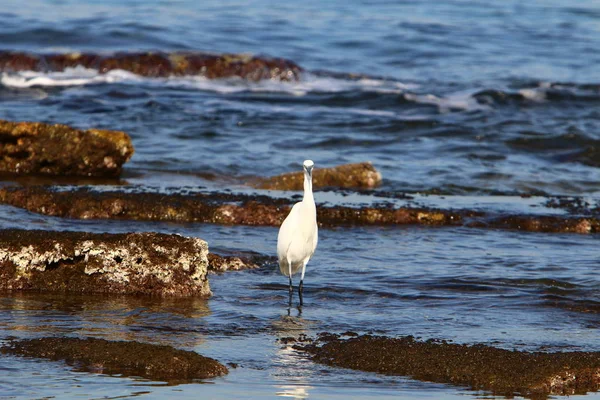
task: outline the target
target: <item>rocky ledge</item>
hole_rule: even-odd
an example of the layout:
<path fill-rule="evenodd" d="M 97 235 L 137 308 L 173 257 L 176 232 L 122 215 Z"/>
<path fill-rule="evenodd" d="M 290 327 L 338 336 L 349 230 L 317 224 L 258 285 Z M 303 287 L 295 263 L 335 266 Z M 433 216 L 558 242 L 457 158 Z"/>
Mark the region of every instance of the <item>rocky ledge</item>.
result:
<path fill-rule="evenodd" d="M 207 277 L 208 263 L 208 245 L 202 239 L 155 233 L 99 234 L 83 232 L 72 232 L 21 230 L 0 230 L 0 290 L 26 290 L 89 293 L 138 294 L 175 297 L 190 296 L 209 297 L 211 293 Z"/>
<path fill-rule="evenodd" d="M 329 187 L 342 188 L 358 188 L 369 189 L 381 185 L 382 177 L 379 171 L 369 162 L 362 163 L 344 164 L 339 166 L 327 168 L 315 168 L 313 175 L 313 189 Z M 289 173 L 267 178 L 260 178 L 250 184 L 255 187 L 260 189 L 279 190 L 303 190 L 303 171 Z"/>
<path fill-rule="evenodd" d="M 97 70 L 103 74 L 113 70 L 123 70 L 147 77 L 191 76 L 201 76 L 211 79 L 237 77 L 253 81 L 269 79 L 284 81 L 298 81 L 302 70 L 298 65 L 287 59 L 255 56 L 246 54 L 214 54 L 198 52 L 175 52 L 171 53 L 157 52 L 145 52 L 119 53 L 104 55 L 89 53 L 38 54 L 15 51 L 0 51 L 0 72 L 39 71 L 63 71 L 68 68 L 80 67 Z"/>
<path fill-rule="evenodd" d="M 192 194 L 167 194 L 148 192 L 97 191 L 87 188 L 64 190 L 49 186 L 30 186 L 26 187 L 7 187 L 0 189 L 0 204 L 7 204 L 50 216 L 84 219 L 105 219 L 211 223 L 220 224 L 264 226 L 279 226 L 289 212 L 291 205 L 289 200 L 260 195 L 233 194 L 220 192 Z M 589 234 L 600 232 L 600 218 L 593 216 L 524 215 L 491 213 L 467 209 L 451 210 L 410 206 L 392 207 L 385 204 L 359 207 L 317 205 L 317 217 L 320 227 L 375 225 L 382 226 L 405 225 L 410 224 L 432 226 L 463 226 L 471 228 L 516 230 L 532 232 Z"/>
<path fill-rule="evenodd" d="M 351 337 L 346 339 L 334 334 L 322 334 L 318 340 L 313 343 L 295 345 L 294 347 L 309 353 L 313 361 L 327 365 L 392 375 L 406 376 L 419 380 L 469 386 L 475 390 L 486 390 L 498 395 L 510 397 L 517 395 L 533 398 L 545 398 L 550 395 L 564 395 L 583 394 L 590 391 L 597 391 L 600 387 L 600 352 L 559 352 L 553 353 L 506 350 L 483 345 L 461 345 L 438 340 L 418 341 L 411 337 L 394 338 L 368 335 Z"/>
<path fill-rule="evenodd" d="M 44 358 L 55 361 L 63 360 L 72 365 L 76 365 L 77 369 L 91 372 L 109 374 L 118 374 L 124 376 L 137 376 L 154 380 L 167 382 L 171 384 L 192 382 L 197 379 L 203 379 L 221 376 L 228 373 L 228 369 L 217 361 L 194 352 L 176 349 L 170 346 L 148 344 L 128 341 L 109 341 L 101 339 L 91 338 L 82 339 L 72 338 L 47 337 L 38 339 L 18 340 L 10 340 L 7 345 L 0 348 L 1 353 L 30 357 Z"/>
<path fill-rule="evenodd" d="M 256 196 L 226 193 L 176 194 L 166 194 L 147 192 L 121 192 L 97 191 L 86 188 L 64 191 L 48 186 L 31 186 L 27 187 L 7 187 L 0 189 L 0 202 L 39 213 L 53 216 L 83 219 L 113 219 L 210 223 L 238 225 L 279 226 L 289 212 L 291 205 L 287 199 L 276 199 L 266 196 Z M 329 227 L 344 225 L 392 225 L 397 224 L 460 225 L 464 216 L 478 214 L 474 212 L 457 213 L 450 211 L 404 207 L 396 209 L 385 207 L 363 207 L 359 208 L 340 206 L 325 207 L 319 205 L 317 212 L 320 226 Z"/>
<path fill-rule="evenodd" d="M 82 130 L 59 124 L 53 125 L 37 122 L 13 122 L 0 120 L 0 172 L 6 172 L 24 174 L 36 174 L 78 176 L 115 177 L 120 175 L 123 164 L 129 160 L 133 154 L 134 150 L 129 136 L 123 132 L 117 131 L 92 129 Z"/>

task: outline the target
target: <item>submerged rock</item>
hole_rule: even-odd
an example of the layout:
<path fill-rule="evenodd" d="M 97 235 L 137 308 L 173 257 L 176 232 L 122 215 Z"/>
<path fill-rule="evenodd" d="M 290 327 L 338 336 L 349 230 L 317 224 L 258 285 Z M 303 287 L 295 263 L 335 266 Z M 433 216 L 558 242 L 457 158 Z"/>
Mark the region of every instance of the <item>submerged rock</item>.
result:
<path fill-rule="evenodd" d="M 201 355 L 195 352 L 176 349 L 170 346 L 149 344 L 132 341 L 108 341 L 103 339 L 89 338 L 83 339 L 73 338 L 47 337 L 36 339 L 12 340 L 6 345 L 0 348 L 1 353 L 30 357 L 43 358 L 56 361 L 63 360 L 72 365 L 76 365 L 77 369 L 91 372 L 109 374 L 117 374 L 125 376 L 137 376 L 149 379 L 174 383 L 187 383 L 197 379 L 205 379 L 224 375 L 228 373 L 228 369 L 216 360 Z"/>
<path fill-rule="evenodd" d="M 0 189 L 0 202 L 46 215 L 83 219 L 111 219 L 210 223 L 234 225 L 279 226 L 290 210 L 291 204 L 287 199 L 277 199 L 261 195 L 257 196 L 216 192 L 189 195 L 134 192 L 101 192 L 83 188 L 67 191 L 57 190 L 47 186 L 32 186 L 28 187 L 5 187 Z M 383 226 L 406 225 L 447 226 L 463 226 L 472 228 L 499 229 L 552 233 L 574 233 L 587 234 L 600 232 L 600 219 L 593 217 L 554 216 L 536 215 L 500 215 L 467 209 L 451 210 L 417 207 L 390 207 L 383 205 L 357 207 L 317 205 L 317 218 L 320 227 L 376 225 Z"/>
<path fill-rule="evenodd" d="M 600 231 L 600 221 L 596 218 L 568 218 L 557 216 L 533 216 L 511 215 L 507 216 L 497 217 L 491 218 L 483 224 L 494 228 L 520 230 L 532 232 L 561 233 L 574 233 L 587 234 Z M 472 227 L 478 227 L 476 223 Z"/>
<path fill-rule="evenodd" d="M 373 188 L 379 186 L 382 180 L 381 174 L 377 170 L 370 162 L 362 162 L 364 163 L 346 164 L 329 168 L 316 168 L 313 173 L 313 188 L 333 187 L 340 188 Z M 303 171 L 298 172 L 288 173 L 273 177 L 260 179 L 255 182 L 251 182 L 251 185 L 257 188 L 273 190 L 303 190 Z"/>
<path fill-rule="evenodd" d="M 0 290 L 31 290 L 88 293 L 139 294 L 162 296 L 190 296 L 209 297 L 211 293 L 207 277 L 208 249 L 207 243 L 201 239 L 155 233 L 97 234 L 82 232 L 12 230 L 0 230 Z"/>
<path fill-rule="evenodd" d="M 279 226 L 289 212 L 291 205 L 287 200 L 275 199 L 264 196 L 254 196 L 218 193 L 192 195 L 148 193 L 100 192 L 82 188 L 70 191 L 59 191 L 43 186 L 32 187 L 7 187 L 0 189 L 0 203 L 8 204 L 35 212 L 53 216 L 86 219 L 120 219 L 209 223 L 239 225 Z M 317 207 L 317 217 L 320 226 L 328 227 L 348 225 L 380 225 L 411 224 L 434 225 L 460 225 L 463 215 L 451 211 L 404 207 L 395 209 L 383 207 L 365 207 L 357 208 L 340 206 L 326 207 Z M 477 215 L 474 211 L 464 215 Z"/>
<path fill-rule="evenodd" d="M 212 272 L 219 273 L 229 271 L 235 271 L 261 268 L 257 260 L 248 257 L 228 256 L 219 255 L 212 253 L 208 254 L 209 271 Z"/>
<path fill-rule="evenodd" d="M 116 69 L 128 71 L 145 77 L 158 77 L 196 75 L 203 76 L 209 79 L 237 77 L 253 81 L 272 79 L 284 81 L 297 81 L 302 70 L 298 65 L 288 59 L 261 57 L 244 54 L 213 54 L 198 52 L 176 52 L 172 53 L 154 52 L 120 53 L 109 55 L 103 55 L 91 53 L 37 54 L 14 51 L 0 51 L 0 72 L 37 71 L 63 71 L 67 68 L 83 67 L 97 70 L 103 74 Z"/>
<path fill-rule="evenodd" d="M 512 396 L 519 395 L 527 397 L 544 398 L 552 394 L 566 395 L 579 394 L 598 390 L 600 386 L 600 352 L 559 352 L 555 353 L 512 351 L 481 345 L 464 345 L 432 340 L 424 342 L 416 340 L 412 337 L 394 338 L 367 335 L 343 339 L 336 335 L 326 334 L 314 343 L 293 346 L 309 353 L 313 361 L 327 365 L 385 374 L 407 376 L 419 380 L 470 386 L 473 390 L 486 390 L 498 395 Z"/>
<path fill-rule="evenodd" d="M 0 171 L 23 174 L 36 173 L 40 174 L 82 176 L 114 177 L 120 175 L 122 165 L 130 159 L 134 151 L 129 136 L 123 132 L 96 129 L 80 130 L 61 124 L 52 125 L 38 122 L 13 122 L 0 120 Z"/>

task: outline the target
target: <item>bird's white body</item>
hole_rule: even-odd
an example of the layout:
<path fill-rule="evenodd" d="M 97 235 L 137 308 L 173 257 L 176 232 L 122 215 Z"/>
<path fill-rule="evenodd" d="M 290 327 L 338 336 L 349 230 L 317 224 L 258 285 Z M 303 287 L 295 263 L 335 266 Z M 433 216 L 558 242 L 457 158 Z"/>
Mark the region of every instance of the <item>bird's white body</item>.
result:
<path fill-rule="evenodd" d="M 280 269 L 283 275 L 290 277 L 302 269 L 301 281 L 303 281 L 306 265 L 314 253 L 318 242 L 318 231 L 316 215 L 316 208 L 312 191 L 312 174 L 313 162 L 309 160 L 304 162 L 304 196 L 302 201 L 295 204 L 281 226 L 278 235 L 277 251 L 279 260 Z"/>

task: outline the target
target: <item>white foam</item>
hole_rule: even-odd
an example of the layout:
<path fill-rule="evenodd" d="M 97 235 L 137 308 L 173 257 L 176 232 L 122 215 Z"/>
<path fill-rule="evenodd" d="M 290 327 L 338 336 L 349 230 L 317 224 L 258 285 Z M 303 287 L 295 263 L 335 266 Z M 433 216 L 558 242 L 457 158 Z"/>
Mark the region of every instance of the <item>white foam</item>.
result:
<path fill-rule="evenodd" d="M 454 110 L 463 110 L 467 111 L 474 110 L 488 110 L 489 106 L 479 104 L 473 96 L 473 92 L 457 92 L 444 97 L 439 97 L 432 94 L 426 94 L 422 95 L 409 93 L 405 94 L 405 98 L 412 101 L 423 104 L 429 104 L 437 106 L 442 114 Z"/>
<path fill-rule="evenodd" d="M 363 78 L 354 80 L 340 78 L 319 76 L 304 72 L 301 82 L 284 82 L 273 80 L 254 82 L 238 78 L 210 79 L 200 76 L 153 78 L 143 77 L 124 70 L 113 70 L 101 75 L 97 70 L 78 67 L 67 69 L 62 72 L 43 72 L 25 71 L 17 73 L 0 73 L 0 84 L 8 87 L 19 88 L 42 87 L 75 87 L 88 85 L 114 83 L 192 89 L 226 94 L 246 92 L 284 93 L 299 96 L 304 96 L 311 93 L 341 93 L 351 91 L 404 95 L 407 100 L 425 104 L 432 104 L 438 106 L 441 112 L 449 112 L 453 110 L 465 110 L 486 109 L 490 107 L 479 104 L 470 92 L 458 92 L 442 98 L 432 94 L 413 94 L 409 90 L 418 88 L 418 85 L 376 78 Z M 368 115 L 395 116 L 395 112 L 366 109 L 353 109 L 343 108 L 344 112 Z"/>
<path fill-rule="evenodd" d="M 309 74 L 304 74 L 301 81 L 295 82 L 284 82 L 273 80 L 265 80 L 257 82 L 252 82 L 239 78 L 217 79 L 208 79 L 202 76 L 182 77 L 169 77 L 165 82 L 167 86 L 192 88 L 223 93 L 231 93 L 247 91 L 254 92 L 275 92 L 286 93 L 299 96 L 303 96 L 309 93 L 336 93 L 357 90 L 368 92 L 387 93 L 394 93 L 399 94 L 403 93 L 409 88 L 416 87 L 416 85 L 406 84 L 400 82 L 372 79 L 349 80 L 330 77 L 321 77 Z"/>
<path fill-rule="evenodd" d="M 126 82 L 139 81 L 140 77 L 130 72 L 119 70 L 114 70 L 104 74 L 99 74 L 97 70 L 75 67 L 77 68 L 68 68 L 61 72 L 50 72 L 46 73 L 30 71 L 24 71 L 17 73 L 2 73 L 0 76 L 0 83 L 8 87 L 20 88 L 39 87 L 56 87 L 79 86 L 102 83 Z"/>
<path fill-rule="evenodd" d="M 369 92 L 401 94 L 410 89 L 415 89 L 417 85 L 381 79 L 367 78 L 356 80 L 341 79 L 332 77 L 322 77 L 307 73 L 303 74 L 301 82 L 284 82 L 273 80 L 265 80 L 257 82 L 248 81 L 240 78 L 210 79 L 200 76 L 171 77 L 163 78 L 147 78 L 122 70 L 113 70 L 101 75 L 97 70 L 80 67 L 68 68 L 61 72 L 44 72 L 24 71 L 16 73 L 0 73 L 0 83 L 8 87 L 20 88 L 35 87 L 55 87 L 78 86 L 108 83 L 131 83 L 196 89 L 221 93 L 254 92 L 278 92 L 301 96 L 314 92 L 334 93 L 357 90 Z"/>
<path fill-rule="evenodd" d="M 546 100 L 546 88 L 542 86 L 540 88 L 530 89 L 520 89 L 519 92 L 525 99 L 532 101 L 538 102 L 542 102 Z"/>

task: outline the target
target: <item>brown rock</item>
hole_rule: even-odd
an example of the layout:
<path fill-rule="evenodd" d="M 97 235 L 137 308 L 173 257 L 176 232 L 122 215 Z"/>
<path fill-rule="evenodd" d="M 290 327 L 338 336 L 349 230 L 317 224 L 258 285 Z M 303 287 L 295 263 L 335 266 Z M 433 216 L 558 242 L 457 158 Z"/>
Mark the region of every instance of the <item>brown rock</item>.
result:
<path fill-rule="evenodd" d="M 113 56 L 101 58 L 98 67 L 100 73 L 105 73 L 117 69 L 128 71 L 142 76 L 151 77 L 165 77 L 173 74 L 173 68 L 168 57 L 161 53 L 119 53 Z"/>
<path fill-rule="evenodd" d="M 289 212 L 291 204 L 286 200 L 267 197 L 224 193 L 207 193 L 192 195 L 149 193 L 99 192 L 83 188 L 70 191 L 58 191 L 46 186 L 0 187 L 0 202 L 46 215 L 83 219 L 113 219 L 211 223 L 233 225 L 279 226 Z M 508 215 L 500 216 L 469 209 L 455 210 L 446 210 L 430 208 L 373 206 L 368 207 L 324 206 L 317 205 L 317 219 L 320 227 L 376 225 L 384 226 L 409 224 L 433 226 L 464 226 L 473 228 L 502 229 L 554 233 L 573 233 L 588 234 L 600 231 L 600 219 L 593 217 L 575 217 L 532 215 Z"/>
<path fill-rule="evenodd" d="M 85 339 L 73 338 L 45 337 L 37 339 L 15 340 L 11 341 L 0 349 L 3 354 L 12 354 L 28 357 L 44 358 L 55 361 L 63 360 L 72 365 L 76 365 L 78 370 L 109 374 L 117 374 L 125 376 L 138 376 L 149 379 L 174 383 L 187 383 L 197 379 L 211 378 L 227 374 L 229 369 L 217 361 L 194 352 L 176 349 L 170 346 L 158 345 L 127 341 L 108 341 L 103 339 L 89 338 Z"/>
<path fill-rule="evenodd" d="M 25 290 L 94 293 L 140 294 L 162 296 L 190 296 L 209 297 L 211 294 L 207 277 L 208 249 L 206 242 L 201 239 L 155 233 L 97 234 L 81 232 L 11 230 L 0 230 L 0 290 Z"/>
<path fill-rule="evenodd" d="M 35 212 L 53 216 L 86 219 L 116 219 L 212 223 L 265 226 L 279 226 L 291 209 L 286 200 L 272 199 L 265 196 L 253 196 L 218 193 L 191 195 L 148 193 L 98 192 L 82 188 L 71 191 L 56 191 L 44 186 L 32 187 L 6 187 L 0 189 L 0 203 L 8 204 Z M 478 215 L 474 211 L 462 214 L 450 211 L 415 208 L 386 208 L 366 207 L 356 208 L 339 206 L 329 207 L 317 207 L 317 218 L 320 226 L 377 225 L 419 224 L 428 225 L 461 225 L 463 215 Z"/>
<path fill-rule="evenodd" d="M 218 255 L 213 253 L 208 254 L 209 271 L 212 272 L 217 272 L 217 273 L 229 271 L 236 271 L 250 269 L 255 269 L 261 266 L 253 260 L 247 257 L 227 256 Z"/>
<path fill-rule="evenodd" d="M 0 171 L 15 173 L 33 173 L 57 175 L 94 176 L 118 176 L 121 172 L 122 164 L 129 160 L 134 151 L 129 137 L 125 132 L 91 129 L 83 131 L 59 124 L 53 125 L 36 122 L 13 122 L 0 120 Z"/>
<path fill-rule="evenodd" d="M 46 66 L 49 71 L 57 71 L 61 72 L 68 68 L 73 68 L 80 67 L 94 69 L 99 69 L 100 61 L 103 57 L 97 54 L 85 53 L 67 53 L 63 54 L 56 54 L 43 56 Z"/>
<path fill-rule="evenodd" d="M 246 54 L 224 54 L 220 55 L 201 53 L 173 53 L 169 55 L 171 61 L 176 75 L 202 75 L 209 79 L 213 79 L 233 77 L 239 77 L 253 81 L 257 81 L 267 79 L 272 79 L 284 81 L 297 81 L 302 70 L 299 66 L 288 60 L 259 57 Z"/>
<path fill-rule="evenodd" d="M 108 55 L 101 55 L 90 53 L 72 53 L 39 55 L 20 52 L 0 51 L 0 72 L 37 71 L 63 71 L 67 68 L 81 67 L 97 69 L 101 74 L 117 69 L 128 71 L 145 77 L 159 77 L 191 75 L 199 75 L 211 79 L 237 77 L 253 81 L 268 79 L 284 81 L 297 81 L 302 71 L 300 67 L 291 61 L 279 58 L 261 57 L 243 54 L 213 54 L 197 52 L 179 52 L 171 53 L 153 52 L 119 53 Z"/>
<path fill-rule="evenodd" d="M 600 386 L 600 352 L 577 352 L 553 353 L 513 351 L 505 350 L 483 345 L 463 345 L 431 340 L 425 342 L 417 341 L 412 337 L 394 338 L 368 335 L 342 339 L 335 335 L 327 334 L 315 343 L 294 346 L 311 354 L 313 361 L 333 366 L 392 375 L 407 376 L 419 380 L 470 386 L 473 390 L 486 390 L 498 395 L 512 396 L 517 395 L 535 398 L 544 398 L 552 394 L 569 395 L 597 391 Z"/>
<path fill-rule="evenodd" d="M 534 232 L 559 233 L 574 233 L 587 234 L 600 231 L 600 221 L 596 218 L 567 218 L 560 216 L 534 216 L 511 215 L 507 216 L 490 218 L 487 222 L 488 226 L 498 228 L 518 230 Z"/>
<path fill-rule="evenodd" d="M 316 168 L 313 173 L 313 188 L 333 187 L 340 188 L 373 188 L 379 186 L 382 180 L 381 175 L 370 162 L 362 162 L 364 163 L 346 164 L 330 168 Z M 303 190 L 303 171 L 298 172 L 288 173 L 273 177 L 261 179 L 255 182 L 251 182 L 251 185 L 257 188 L 272 190 Z"/>
<path fill-rule="evenodd" d="M 21 52 L 16 52 L 0 51 L 0 71 L 7 72 L 14 72 L 26 70 L 37 71 L 43 69 L 44 67 L 43 59 L 38 56 Z"/>

